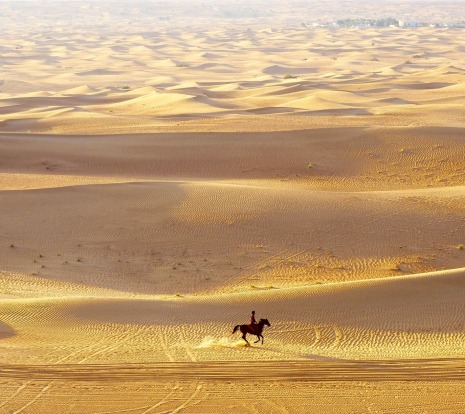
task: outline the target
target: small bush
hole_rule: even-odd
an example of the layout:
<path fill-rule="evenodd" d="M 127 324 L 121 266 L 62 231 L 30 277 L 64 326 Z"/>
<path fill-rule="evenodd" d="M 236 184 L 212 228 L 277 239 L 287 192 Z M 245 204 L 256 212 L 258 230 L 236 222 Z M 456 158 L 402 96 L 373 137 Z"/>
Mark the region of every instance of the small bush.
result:
<path fill-rule="evenodd" d="M 297 76 L 289 74 L 286 74 L 284 77 L 284 79 L 293 79 L 297 78 Z"/>

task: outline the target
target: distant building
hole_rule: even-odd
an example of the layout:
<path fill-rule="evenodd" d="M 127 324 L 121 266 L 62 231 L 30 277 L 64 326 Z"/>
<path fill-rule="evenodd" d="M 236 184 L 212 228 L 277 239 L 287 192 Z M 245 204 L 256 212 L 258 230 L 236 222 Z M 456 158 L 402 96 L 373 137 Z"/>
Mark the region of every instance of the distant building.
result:
<path fill-rule="evenodd" d="M 414 27 L 418 27 L 421 25 L 417 22 L 412 20 L 399 20 L 399 27 L 410 27 L 410 28 Z"/>

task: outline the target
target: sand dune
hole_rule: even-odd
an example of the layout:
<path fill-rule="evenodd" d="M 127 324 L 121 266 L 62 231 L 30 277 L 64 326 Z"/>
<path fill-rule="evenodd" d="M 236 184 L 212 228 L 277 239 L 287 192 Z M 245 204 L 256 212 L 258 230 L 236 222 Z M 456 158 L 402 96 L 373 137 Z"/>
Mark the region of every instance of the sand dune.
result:
<path fill-rule="evenodd" d="M 365 4 L 362 16 L 353 2 L 292 3 L 237 0 L 233 6 L 218 2 L 207 7 L 199 0 L 153 5 L 138 0 L 128 5 L 99 2 L 44 5 L 29 1 L 27 11 L 19 2 L 0 3 L 2 69 L 0 96 L 0 413 L 256 413 L 462 413 L 464 404 L 465 182 L 464 157 L 465 31 L 443 27 L 397 28 L 321 28 L 312 23 L 371 16 L 450 22 L 464 17 L 457 2 L 429 2 L 419 7 L 401 1 Z M 233 327 L 247 322 L 252 309 L 272 324 L 264 330 L 265 343 L 247 346 Z"/>
<path fill-rule="evenodd" d="M 462 110 L 460 106 L 454 107 L 463 97 L 464 70 L 460 45 L 463 34 L 455 30 L 451 49 L 442 46 L 449 43 L 448 33 L 444 29 L 424 28 L 412 32 L 396 29 L 356 31 L 352 29 L 344 31 L 344 38 L 337 32 L 303 30 L 299 28 L 277 28 L 267 32 L 238 27 L 235 34 L 224 38 L 224 32 L 211 28 L 200 28 L 188 35 L 162 27 L 155 37 L 148 34 L 126 37 L 111 34 L 102 46 L 98 33 L 87 37 L 85 43 L 78 32 L 71 37 L 61 34 L 39 42 L 33 41 L 8 50 L 7 61 L 13 72 L 3 81 L 0 102 L 21 99 L 20 106 L 14 112 L 1 114 L 3 130 L 18 131 L 29 127 L 29 123 L 7 122 L 25 117 L 32 102 L 27 99 L 57 93 L 73 99 L 61 100 L 61 106 L 72 108 L 77 106 L 104 115 L 112 114 L 116 103 L 123 105 L 128 99 L 146 101 L 156 87 L 158 92 L 151 103 L 141 103 L 142 109 L 127 108 L 132 117 L 118 126 L 128 131 L 134 126 L 134 117 L 143 117 L 144 128 L 157 129 L 157 118 L 161 116 L 175 119 L 180 117 L 215 117 L 226 108 L 228 116 L 252 113 L 305 113 L 328 117 L 349 117 L 343 121 L 349 123 L 354 115 L 366 116 L 365 125 L 373 125 L 372 115 L 383 114 L 374 124 L 389 122 L 385 115 L 405 113 L 404 102 L 413 100 L 418 108 L 430 113 L 423 121 L 430 125 L 442 125 L 431 112 L 447 110 L 451 119 Z M 69 133 L 76 133 L 85 122 L 67 118 L 65 112 L 55 114 L 56 122 L 50 124 L 49 131 L 55 131 L 55 123 L 69 124 Z M 367 111 L 366 99 L 375 82 L 388 87 L 381 93 L 379 88 Z M 34 115 L 28 114 L 28 119 L 40 119 L 52 101 L 42 100 Z M 174 100 L 170 89 L 180 90 L 195 99 L 180 103 Z M 326 100 L 331 93 L 333 105 L 321 108 L 319 102 L 305 101 L 314 96 Z M 441 95 L 440 107 L 430 108 L 427 103 L 436 98 L 439 90 Z M 95 62 L 85 58 L 86 47 L 94 47 Z M 186 53 L 184 42 L 197 45 L 198 49 Z M 357 110 L 343 111 L 337 104 L 348 104 Z M 183 84 L 202 85 L 199 90 L 179 86 Z M 72 51 L 59 46 L 61 42 L 72 46 Z M 36 58 L 42 56 L 54 56 L 53 61 Z M 31 72 L 29 65 L 34 65 L 34 78 L 27 74 Z M 98 105 L 86 98 L 99 98 Z M 305 104 L 291 104 L 301 98 Z M 216 89 L 230 93 L 215 94 Z M 48 129 L 42 122 L 40 132 Z M 205 101 L 203 96 L 207 96 L 215 101 Z M 293 96 L 293 92 L 301 92 L 301 96 Z M 421 40 L 421 51 L 416 45 Z M 243 86 L 239 92 L 236 85 Z M 272 42 L 272 48 L 265 42 Z"/>
<path fill-rule="evenodd" d="M 335 109 L 344 109 L 348 106 L 333 101 L 329 101 L 320 97 L 312 96 L 304 98 L 296 99 L 287 102 L 282 106 L 299 108 L 304 109 L 308 109 L 314 111 L 328 110 Z"/>
<path fill-rule="evenodd" d="M 361 360 L 411 360 L 432 358 L 461 359 L 463 338 L 462 309 L 464 269 L 418 275 L 302 288 L 276 289 L 235 294 L 172 298 L 168 297 L 137 299 L 110 297 L 39 299 L 14 299 L 0 305 L 5 325 L 1 332 L 10 332 L 9 344 L 11 352 L 20 355 L 24 348 L 33 346 L 34 352 L 29 352 L 29 363 L 73 363 L 102 364 L 109 360 L 116 364 L 126 362 L 139 363 L 230 360 L 334 360 L 346 361 Z M 273 325 L 265 331 L 266 345 L 253 352 L 248 351 L 239 335 L 231 335 L 232 327 L 240 321 L 243 304 L 260 305 L 261 312 Z M 50 352 L 44 360 L 42 347 L 46 347 Z M 12 360 L 8 357 L 1 362 L 7 364 Z"/>

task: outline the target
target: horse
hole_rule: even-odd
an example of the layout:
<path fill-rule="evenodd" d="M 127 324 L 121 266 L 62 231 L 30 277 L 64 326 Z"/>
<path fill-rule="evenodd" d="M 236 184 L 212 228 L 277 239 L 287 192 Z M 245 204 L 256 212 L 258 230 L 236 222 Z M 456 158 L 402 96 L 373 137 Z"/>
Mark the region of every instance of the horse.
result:
<path fill-rule="evenodd" d="M 261 337 L 262 346 L 264 342 L 264 338 L 262 334 L 263 329 L 265 325 L 269 327 L 271 326 L 267 319 L 261 319 L 257 325 L 246 325 L 248 324 L 240 325 L 236 325 L 233 330 L 233 335 L 239 329 L 243 335 L 242 336 L 248 347 L 250 344 L 246 338 L 247 333 L 254 335 L 256 335 L 258 339 L 254 343 L 259 342 Z"/>

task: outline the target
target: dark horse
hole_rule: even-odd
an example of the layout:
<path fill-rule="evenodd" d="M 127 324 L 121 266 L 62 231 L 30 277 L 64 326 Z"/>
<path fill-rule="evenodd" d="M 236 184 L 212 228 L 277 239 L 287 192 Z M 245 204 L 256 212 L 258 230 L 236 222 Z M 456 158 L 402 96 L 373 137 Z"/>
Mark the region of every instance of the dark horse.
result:
<path fill-rule="evenodd" d="M 236 325 L 233 330 L 233 334 L 238 330 L 240 330 L 242 334 L 242 338 L 243 338 L 249 347 L 250 345 L 251 344 L 247 341 L 246 336 L 248 333 L 254 335 L 256 335 L 258 339 L 253 343 L 255 343 L 259 342 L 261 337 L 262 346 L 264 342 L 264 338 L 262 334 L 263 329 L 265 325 L 269 327 L 271 326 L 268 320 L 266 319 L 260 319 L 259 323 L 258 324 L 253 326 L 251 325 L 243 324 L 245 325 Z"/>

